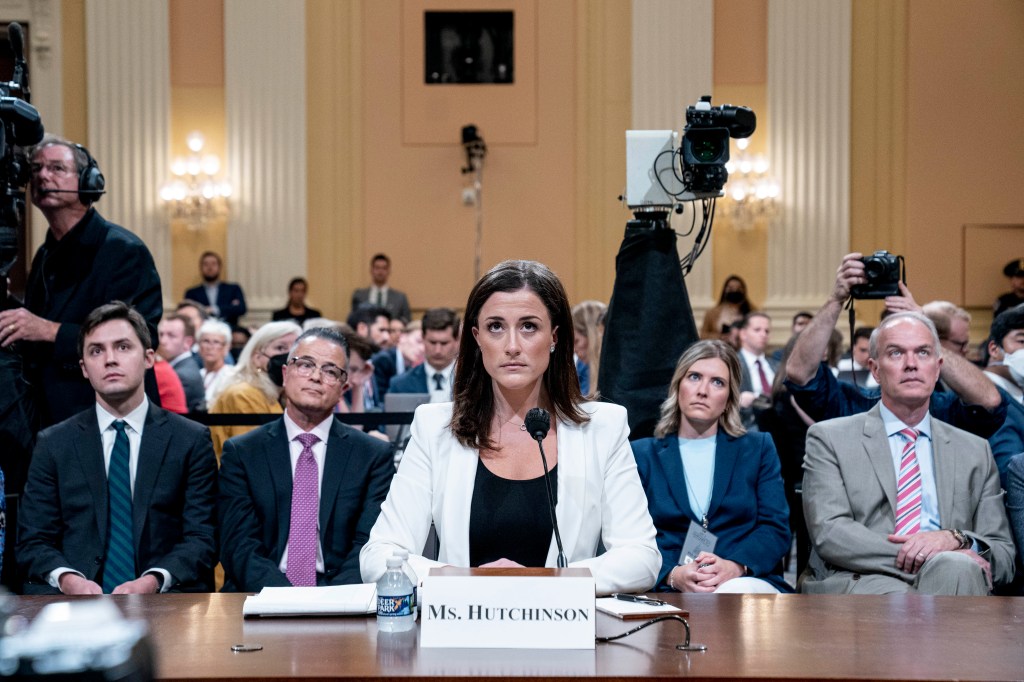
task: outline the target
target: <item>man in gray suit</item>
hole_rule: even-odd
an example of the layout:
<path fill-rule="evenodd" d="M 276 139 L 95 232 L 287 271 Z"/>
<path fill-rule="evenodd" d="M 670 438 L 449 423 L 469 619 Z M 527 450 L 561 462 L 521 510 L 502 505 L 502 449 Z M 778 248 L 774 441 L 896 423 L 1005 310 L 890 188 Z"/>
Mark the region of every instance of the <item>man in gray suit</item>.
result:
<path fill-rule="evenodd" d="M 1007 584 L 1014 575 L 1014 550 L 1002 497 L 997 469 L 987 442 L 929 416 L 929 403 L 942 363 L 937 332 L 928 318 L 914 311 L 888 316 L 871 336 L 869 364 L 881 390 L 881 402 L 868 412 L 816 424 L 808 431 L 803 484 L 804 511 L 813 548 L 801 588 L 808 593 L 905 593 L 986 595 L 992 587 Z"/>
<path fill-rule="evenodd" d="M 354 290 L 351 303 L 351 308 L 354 312 L 361 304 L 369 303 L 387 309 L 393 318 L 401 319 L 405 324 L 411 320 L 411 312 L 406 294 L 389 286 L 387 282 L 390 275 L 390 260 L 386 254 L 378 253 L 372 257 L 370 267 L 372 286 Z"/>

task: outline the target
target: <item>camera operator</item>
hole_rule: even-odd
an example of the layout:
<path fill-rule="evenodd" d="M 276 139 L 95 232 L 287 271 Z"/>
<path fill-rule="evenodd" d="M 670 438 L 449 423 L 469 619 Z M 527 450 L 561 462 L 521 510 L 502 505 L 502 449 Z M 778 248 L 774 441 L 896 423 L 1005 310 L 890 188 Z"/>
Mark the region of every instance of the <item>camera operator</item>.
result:
<path fill-rule="evenodd" d="M 798 338 L 786 365 L 787 385 L 800 408 L 816 421 L 855 414 L 869 410 L 879 399 L 879 389 L 868 389 L 838 381 L 821 361 L 844 304 L 850 296 L 852 286 L 868 284 L 861 253 L 851 253 L 843 257 L 830 297 Z M 985 438 L 992 436 L 1004 423 L 1008 406 L 1001 394 L 980 370 L 959 354 L 943 349 L 941 377 L 953 393 L 936 392 L 932 395 L 930 411 L 936 418 Z M 886 310 L 891 313 L 921 310 L 902 281 L 898 286 L 902 295 L 885 297 Z"/>
<path fill-rule="evenodd" d="M 16 342 L 26 360 L 27 375 L 33 385 L 43 427 L 57 423 L 93 405 L 94 393 L 79 366 L 76 344 L 81 324 L 93 308 L 120 299 L 137 309 L 145 319 L 155 340 L 162 311 L 161 283 L 148 247 L 133 233 L 107 221 L 90 205 L 102 195 L 104 180 L 94 159 L 83 146 L 48 135 L 31 152 L 31 199 L 47 219 L 48 232 L 33 261 L 26 288 L 25 307 L 0 311 L 0 346 L 8 348 Z"/>

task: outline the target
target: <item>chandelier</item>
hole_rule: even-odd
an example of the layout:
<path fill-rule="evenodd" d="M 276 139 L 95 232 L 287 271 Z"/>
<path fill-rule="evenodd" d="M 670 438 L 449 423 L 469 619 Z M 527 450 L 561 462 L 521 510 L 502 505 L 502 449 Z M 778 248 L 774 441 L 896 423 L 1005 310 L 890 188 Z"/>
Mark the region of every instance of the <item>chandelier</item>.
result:
<path fill-rule="evenodd" d="M 738 151 L 725 166 L 729 174 L 726 190 L 727 201 L 722 202 L 722 209 L 732 218 L 736 227 L 743 230 L 752 226 L 753 221 L 772 217 L 775 213 L 777 200 L 780 194 L 780 185 L 770 174 L 767 156 L 748 154 L 749 138 L 735 140 Z"/>
<path fill-rule="evenodd" d="M 175 177 L 161 188 L 160 195 L 172 219 L 186 220 L 193 229 L 201 227 L 210 220 L 226 216 L 228 211 L 228 200 L 233 190 L 226 180 L 217 178 L 221 168 L 220 158 L 213 154 L 202 154 L 206 140 L 200 132 L 194 130 L 186 139 L 190 155 L 176 157 L 171 164 L 171 173 Z"/>

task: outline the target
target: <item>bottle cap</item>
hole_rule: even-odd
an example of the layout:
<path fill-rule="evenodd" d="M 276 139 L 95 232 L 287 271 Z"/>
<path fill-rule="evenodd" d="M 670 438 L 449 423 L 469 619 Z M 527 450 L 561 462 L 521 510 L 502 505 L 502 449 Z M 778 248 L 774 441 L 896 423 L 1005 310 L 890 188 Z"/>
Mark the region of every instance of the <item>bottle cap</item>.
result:
<path fill-rule="evenodd" d="M 396 568 L 400 568 L 402 565 L 402 558 L 392 556 L 388 558 L 386 564 L 388 569 Z"/>
<path fill-rule="evenodd" d="M 397 549 L 393 551 L 393 556 L 401 558 L 403 561 L 408 559 L 410 555 L 409 551 L 404 549 Z"/>

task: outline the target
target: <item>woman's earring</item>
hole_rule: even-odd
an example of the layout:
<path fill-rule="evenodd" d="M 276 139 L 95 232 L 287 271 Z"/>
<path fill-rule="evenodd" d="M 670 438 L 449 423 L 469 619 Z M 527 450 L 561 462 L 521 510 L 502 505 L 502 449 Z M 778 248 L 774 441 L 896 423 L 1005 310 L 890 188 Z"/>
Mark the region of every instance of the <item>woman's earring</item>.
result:
<path fill-rule="evenodd" d="M 554 343 L 552 343 L 549 348 L 549 353 L 554 353 L 556 347 Z"/>

